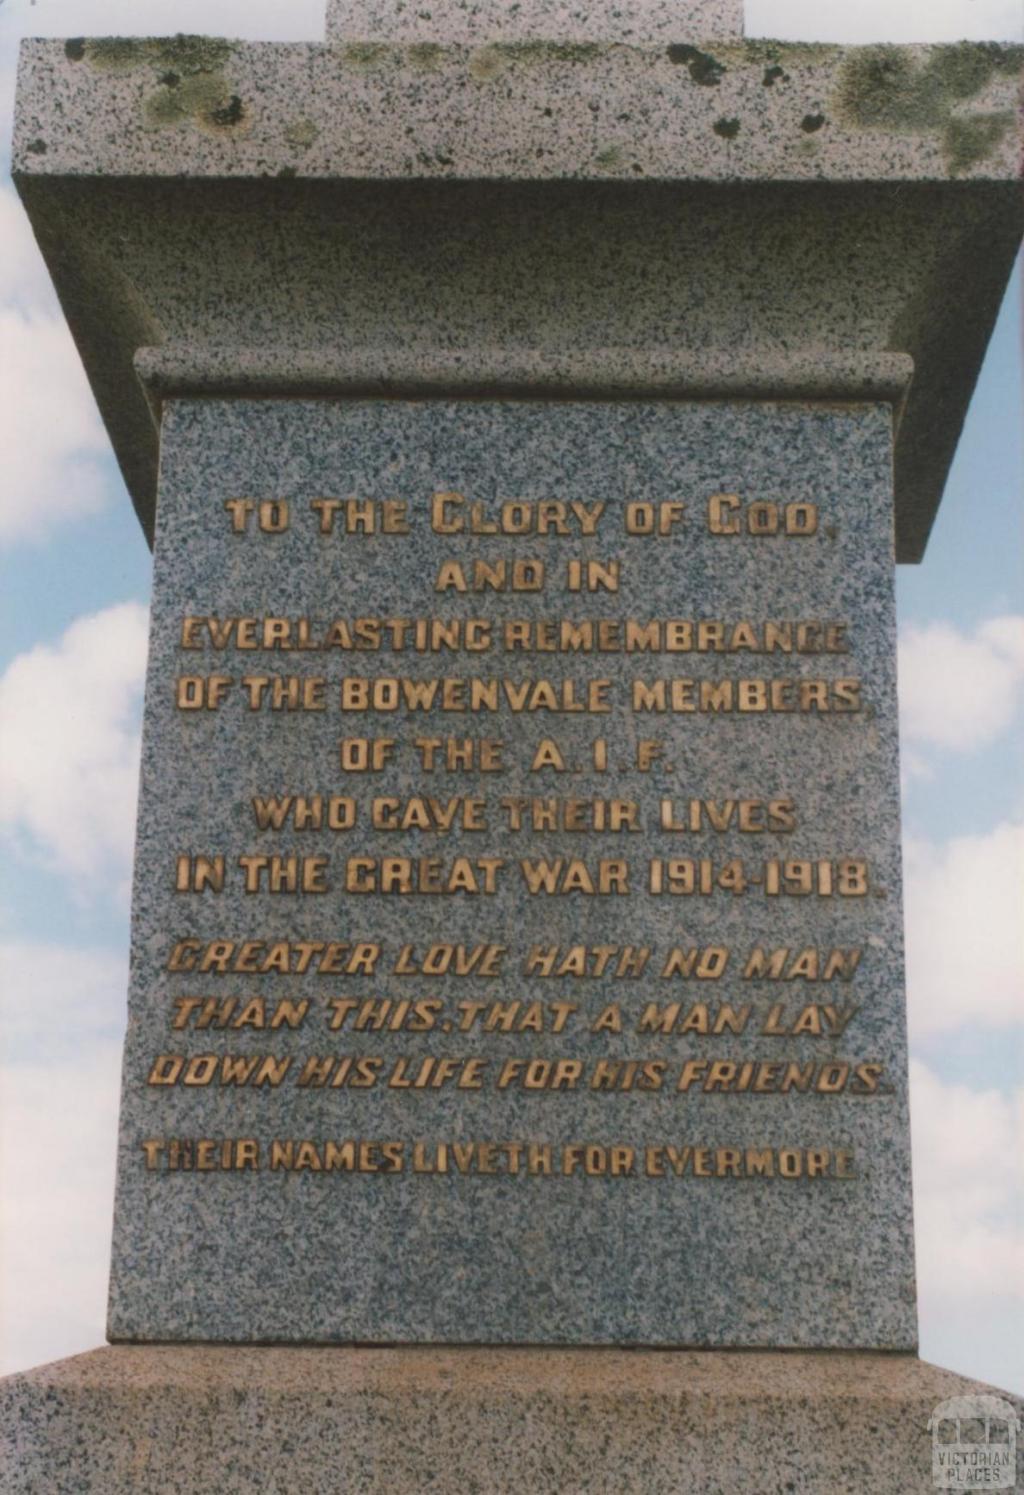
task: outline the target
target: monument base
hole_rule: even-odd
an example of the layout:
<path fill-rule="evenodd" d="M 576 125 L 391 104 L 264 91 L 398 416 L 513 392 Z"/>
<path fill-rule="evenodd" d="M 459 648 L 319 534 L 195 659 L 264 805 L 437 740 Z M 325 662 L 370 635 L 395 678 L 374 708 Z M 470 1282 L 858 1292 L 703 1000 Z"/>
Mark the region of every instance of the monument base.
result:
<path fill-rule="evenodd" d="M 0 1382 L 0 1487 L 6 1492 L 59 1492 L 274 1491 L 471 1491 L 576 1492 L 777 1491 L 798 1492 L 929 1491 L 934 1489 L 930 1416 L 949 1397 L 984 1394 L 990 1390 L 907 1355 L 842 1352 L 800 1353 L 442 1348 L 116 1346 L 45 1366 Z"/>

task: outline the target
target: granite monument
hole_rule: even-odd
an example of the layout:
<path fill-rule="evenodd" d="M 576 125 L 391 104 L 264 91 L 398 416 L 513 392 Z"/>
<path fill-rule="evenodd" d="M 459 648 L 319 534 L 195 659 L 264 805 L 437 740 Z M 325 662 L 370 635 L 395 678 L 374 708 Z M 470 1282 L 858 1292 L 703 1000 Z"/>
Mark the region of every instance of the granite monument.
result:
<path fill-rule="evenodd" d="M 18 180 L 155 555 L 107 1350 L 6 1383 L 12 1489 L 168 1488 L 298 1489 L 930 1489 L 928 1414 L 968 1384 L 917 1361 L 900 880 L 893 561 L 919 559 L 1024 218 L 1016 180 L 1019 48 L 838 48 L 744 41 L 738 3 L 431 6 L 332 3 L 325 46 L 248 45 L 195 37 L 26 44 L 15 147 Z"/>

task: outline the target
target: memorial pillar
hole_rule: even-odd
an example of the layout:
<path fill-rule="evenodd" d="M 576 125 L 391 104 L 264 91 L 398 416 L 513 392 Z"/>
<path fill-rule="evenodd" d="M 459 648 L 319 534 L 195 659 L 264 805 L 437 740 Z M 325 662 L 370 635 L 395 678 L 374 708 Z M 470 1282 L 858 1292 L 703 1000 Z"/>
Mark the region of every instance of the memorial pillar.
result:
<path fill-rule="evenodd" d="M 108 1348 L 5 1383 L 20 1490 L 55 1468 L 60 1489 L 192 1487 L 578 1489 L 931 1489 L 934 1405 L 981 1389 L 917 1361 L 902 952 L 893 563 L 920 558 L 1021 228 L 1013 112 L 1020 48 L 840 48 L 743 41 L 740 4 L 503 7 L 450 3 L 425 14 L 397 5 L 331 5 L 326 46 L 245 44 L 186 37 L 26 44 L 19 93 L 17 176 L 155 554 Z"/>

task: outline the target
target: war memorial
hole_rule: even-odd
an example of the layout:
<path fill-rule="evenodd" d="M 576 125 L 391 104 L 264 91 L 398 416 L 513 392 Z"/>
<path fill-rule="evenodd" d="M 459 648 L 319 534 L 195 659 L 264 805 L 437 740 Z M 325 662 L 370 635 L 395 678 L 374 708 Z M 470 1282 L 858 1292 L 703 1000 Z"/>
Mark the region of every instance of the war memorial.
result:
<path fill-rule="evenodd" d="M 893 563 L 920 560 L 1024 222 L 1017 115 L 1021 49 L 991 45 L 850 48 L 744 41 L 740 0 L 602 3 L 332 0 L 324 45 L 249 44 L 195 37 L 26 43 L 17 104 L 15 174 L 155 557 L 107 1348 L 2 1383 L 4 1491 L 925 1491 L 936 1487 L 929 1420 L 938 1403 L 994 1393 L 917 1359 L 901 907 Z M 982 1471 L 946 1460 L 947 1489 L 1018 1478 L 1005 1459 Z"/>

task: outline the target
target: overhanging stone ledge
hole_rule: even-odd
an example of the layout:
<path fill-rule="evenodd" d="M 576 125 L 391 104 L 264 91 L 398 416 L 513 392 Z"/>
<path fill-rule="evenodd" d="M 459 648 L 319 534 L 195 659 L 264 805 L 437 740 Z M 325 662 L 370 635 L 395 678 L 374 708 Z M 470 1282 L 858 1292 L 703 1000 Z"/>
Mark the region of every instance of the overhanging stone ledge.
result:
<path fill-rule="evenodd" d="M 134 365 L 158 425 L 164 400 L 175 398 L 318 397 L 580 399 L 604 400 L 657 399 L 880 402 L 893 404 L 897 423 L 913 377 L 913 359 L 907 354 L 811 351 L 783 354 L 769 347 L 739 356 L 604 347 L 564 354 L 526 348 L 439 348 L 414 354 L 397 349 L 371 348 L 298 350 L 168 343 L 138 350 Z"/>

